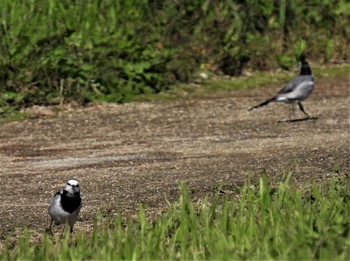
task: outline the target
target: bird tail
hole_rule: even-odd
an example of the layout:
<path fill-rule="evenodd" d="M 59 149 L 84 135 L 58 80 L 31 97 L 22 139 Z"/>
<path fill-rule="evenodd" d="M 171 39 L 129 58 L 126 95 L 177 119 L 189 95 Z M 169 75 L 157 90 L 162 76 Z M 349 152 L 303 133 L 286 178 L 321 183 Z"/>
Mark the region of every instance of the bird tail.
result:
<path fill-rule="evenodd" d="M 251 110 L 259 108 L 267 105 L 271 102 L 275 100 L 275 97 L 271 98 L 255 106 L 251 107 L 248 111 L 252 111 Z"/>

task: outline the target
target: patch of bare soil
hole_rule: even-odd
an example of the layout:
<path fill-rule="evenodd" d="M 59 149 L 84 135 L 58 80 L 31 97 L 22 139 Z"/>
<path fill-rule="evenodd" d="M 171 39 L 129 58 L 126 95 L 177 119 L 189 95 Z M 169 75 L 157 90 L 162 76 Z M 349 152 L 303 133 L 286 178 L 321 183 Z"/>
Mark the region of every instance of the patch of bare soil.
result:
<path fill-rule="evenodd" d="M 102 209 L 132 217 L 137 211 L 138 204 L 142 203 L 150 215 L 156 215 L 165 207 L 166 200 L 175 201 L 178 196 L 178 186 L 181 181 L 186 181 L 195 198 L 210 195 L 219 182 L 229 189 L 242 184 L 248 173 L 257 178 L 264 170 L 272 177 L 279 178 L 292 164 L 294 180 L 302 185 L 310 180 L 321 180 L 335 174 L 332 170 L 334 165 L 339 164 L 343 173 L 350 174 L 350 140 L 349 130 L 350 112 L 349 77 L 318 81 L 313 94 L 304 104 L 304 108 L 310 115 L 320 117 L 316 120 L 293 122 L 278 122 L 289 117 L 289 104 L 271 104 L 261 109 L 248 112 L 248 108 L 276 93 L 281 86 L 245 91 L 235 91 L 218 94 L 212 94 L 199 98 L 187 98 L 167 103 L 135 103 L 123 105 L 108 104 L 64 110 L 54 116 L 49 113 L 34 119 L 0 125 L 0 237 L 17 228 L 28 227 L 39 232 L 44 230 L 49 224 L 47 209 L 53 194 L 61 188 L 69 178 L 80 179 L 84 206 L 76 230 L 89 230 L 97 212 Z M 296 117 L 304 117 L 300 111 L 296 111 Z"/>

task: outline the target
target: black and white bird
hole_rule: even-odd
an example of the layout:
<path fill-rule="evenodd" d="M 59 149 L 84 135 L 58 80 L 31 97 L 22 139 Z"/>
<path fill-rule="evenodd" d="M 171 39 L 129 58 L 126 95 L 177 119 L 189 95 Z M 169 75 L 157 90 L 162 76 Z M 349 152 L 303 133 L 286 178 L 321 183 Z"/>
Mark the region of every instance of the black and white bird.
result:
<path fill-rule="evenodd" d="M 310 96 L 314 88 L 314 77 L 311 70 L 310 66 L 306 60 L 303 54 L 300 57 L 300 72 L 299 76 L 298 76 L 287 83 L 284 86 L 277 95 L 249 109 L 249 111 L 258 108 L 262 107 L 269 104 L 271 102 L 282 102 L 291 104 L 294 106 L 295 102 L 299 105 L 300 110 L 306 115 L 306 119 L 310 119 L 310 117 L 305 111 L 301 102 Z"/>
<path fill-rule="evenodd" d="M 67 182 L 63 190 L 56 193 L 50 204 L 49 209 L 49 214 L 51 218 L 51 222 L 50 224 L 49 231 L 51 231 L 52 225 L 54 223 L 56 224 L 54 225 L 67 224 L 70 226 L 70 231 L 72 234 L 74 225 L 78 218 L 79 213 L 82 206 L 82 201 L 80 195 L 80 189 L 78 181 L 74 179 L 67 180 Z"/>

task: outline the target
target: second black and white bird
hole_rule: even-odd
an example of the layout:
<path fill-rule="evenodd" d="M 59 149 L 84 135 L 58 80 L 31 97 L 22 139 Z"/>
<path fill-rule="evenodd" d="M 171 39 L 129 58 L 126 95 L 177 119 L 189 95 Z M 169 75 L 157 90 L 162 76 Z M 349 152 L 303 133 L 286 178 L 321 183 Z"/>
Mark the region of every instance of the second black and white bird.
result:
<path fill-rule="evenodd" d="M 301 102 L 302 101 L 309 97 L 312 92 L 314 88 L 314 78 L 309 64 L 306 60 L 304 55 L 301 55 L 300 60 L 300 74 L 295 78 L 286 84 L 284 86 L 277 95 L 249 109 L 249 111 L 258 108 L 262 107 L 269 104 L 271 102 L 282 102 L 292 104 L 294 105 L 296 103 L 298 104 L 301 111 L 306 115 L 307 119 L 311 118 L 305 111 Z"/>
<path fill-rule="evenodd" d="M 82 201 L 80 195 L 80 189 L 79 184 L 77 180 L 71 179 L 67 183 L 62 191 L 56 193 L 49 207 L 49 214 L 51 218 L 51 221 L 49 229 L 51 232 L 52 224 L 55 223 L 55 225 L 66 224 L 70 225 L 70 231 L 72 234 L 74 225 L 78 218 L 79 213 L 82 206 Z"/>

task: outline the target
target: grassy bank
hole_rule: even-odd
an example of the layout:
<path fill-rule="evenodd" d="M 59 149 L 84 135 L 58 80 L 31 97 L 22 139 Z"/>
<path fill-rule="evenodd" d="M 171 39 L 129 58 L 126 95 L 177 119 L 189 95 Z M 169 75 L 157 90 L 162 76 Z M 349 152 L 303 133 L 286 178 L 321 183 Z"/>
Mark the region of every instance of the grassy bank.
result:
<path fill-rule="evenodd" d="M 181 187 L 181 195 L 178 203 L 169 206 L 163 214 L 151 222 L 147 221 L 144 210 L 140 207 L 138 221 L 122 221 L 121 215 L 110 221 L 97 219 L 92 233 L 76 233 L 71 239 L 67 233 L 62 240 L 45 236 L 40 243 L 30 243 L 30 234 L 24 233 L 20 238 L 18 243 L 10 249 L 5 248 L 0 255 L 0 260 L 118 260 L 123 259 L 132 260 L 223 259 L 293 259 L 297 260 L 330 259 L 347 260 L 350 256 L 350 220 L 350 184 L 347 176 L 337 178 L 322 184 L 312 184 L 307 188 L 299 189 L 288 179 L 274 186 L 270 185 L 267 177 L 263 175 L 255 186 L 248 181 L 242 188 L 232 188 L 237 192 L 232 194 L 222 194 L 218 192 L 212 197 L 192 204 L 185 187 Z"/>
<path fill-rule="evenodd" d="M 141 94 L 130 97 L 127 101 L 134 102 L 166 102 L 171 100 L 180 99 L 184 97 L 201 97 L 209 93 L 230 91 L 237 90 L 258 88 L 273 85 L 282 87 L 282 85 L 293 77 L 298 73 L 296 69 L 292 71 L 266 72 L 253 72 L 253 74 L 249 76 L 234 77 L 229 79 L 222 77 L 218 77 L 214 76 L 208 79 L 198 78 L 195 83 L 185 84 L 177 84 L 179 85 L 169 87 L 169 89 L 160 93 L 153 93 Z M 336 77 L 345 77 L 349 76 L 350 70 L 350 64 L 323 66 L 312 64 L 312 69 L 317 81 L 326 79 L 331 81 Z M 0 108 L 0 124 L 14 121 L 18 121 L 32 117 L 31 113 L 18 110 L 19 107 L 10 105 L 6 105 Z"/>
<path fill-rule="evenodd" d="M 152 101 L 156 102 L 163 101 L 167 101 L 176 99 L 180 99 L 184 97 L 200 97 L 207 94 L 238 90 L 246 90 L 268 86 L 276 86 L 276 92 L 278 89 L 278 85 L 281 89 L 283 85 L 299 73 L 296 69 L 291 71 L 278 71 L 280 72 L 264 71 L 254 72 L 248 76 L 233 77 L 229 78 L 225 77 L 215 77 L 207 79 L 199 78 L 193 83 L 187 84 L 179 84 L 176 86 L 170 87 L 168 91 L 156 94 L 143 94 L 132 97 L 129 101 Z M 347 80 L 350 74 L 350 64 L 335 65 L 329 66 L 323 66 L 312 64 L 313 73 L 317 81 L 332 81 L 336 78 L 341 77 Z"/>
<path fill-rule="evenodd" d="M 201 0 L 193 1 L 140 1 L 102 0 L 80 1 L 56 0 L 48 1 L 40 0 L 36 1 L 2 0 L 0 6 L 0 107 L 9 106 L 16 109 L 35 104 L 44 105 L 60 104 L 72 101 L 82 104 L 92 101 L 126 102 L 138 95 L 162 92 L 174 84 L 192 81 L 202 72 L 218 75 L 239 76 L 244 69 L 263 70 L 278 68 L 290 69 L 301 52 L 305 52 L 310 59 L 321 63 L 349 61 L 348 47 L 349 43 L 350 4 L 346 0 L 314 1 L 307 4 L 301 0 L 285 1 L 220 1 Z"/>

